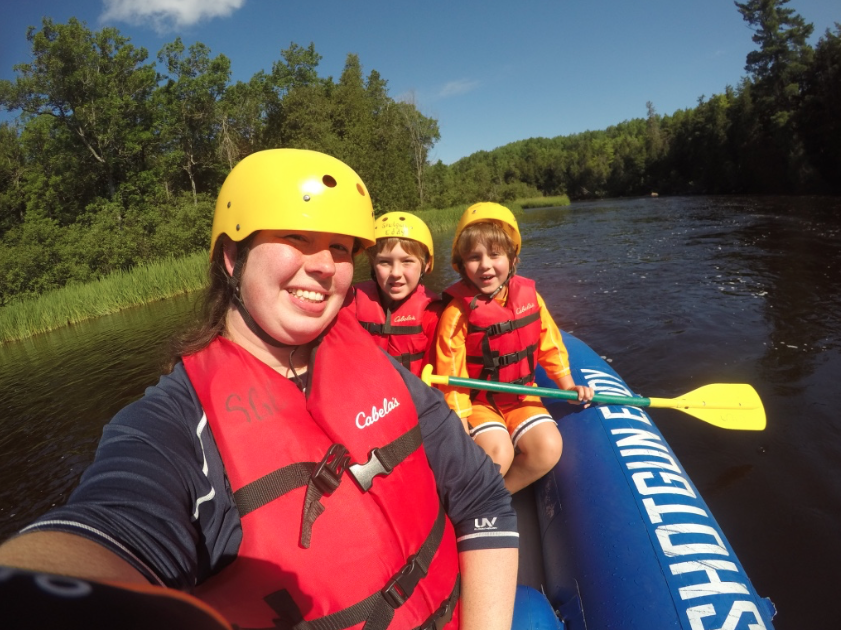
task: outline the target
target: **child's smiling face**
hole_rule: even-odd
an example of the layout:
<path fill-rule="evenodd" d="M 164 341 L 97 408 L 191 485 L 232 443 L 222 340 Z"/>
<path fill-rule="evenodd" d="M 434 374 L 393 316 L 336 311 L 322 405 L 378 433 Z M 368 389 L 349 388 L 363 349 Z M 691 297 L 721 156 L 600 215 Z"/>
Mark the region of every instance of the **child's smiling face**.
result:
<path fill-rule="evenodd" d="M 511 264 L 507 254 L 503 251 L 495 249 L 489 249 L 482 243 L 477 243 L 473 249 L 464 257 L 464 271 L 468 280 L 473 283 L 480 292 L 486 295 L 492 295 L 507 279 L 511 269 Z"/>
<path fill-rule="evenodd" d="M 424 269 L 424 262 L 417 256 L 407 252 L 398 244 L 388 251 L 379 252 L 373 262 L 374 273 L 387 307 L 404 299 L 410 295 L 418 285 Z"/>

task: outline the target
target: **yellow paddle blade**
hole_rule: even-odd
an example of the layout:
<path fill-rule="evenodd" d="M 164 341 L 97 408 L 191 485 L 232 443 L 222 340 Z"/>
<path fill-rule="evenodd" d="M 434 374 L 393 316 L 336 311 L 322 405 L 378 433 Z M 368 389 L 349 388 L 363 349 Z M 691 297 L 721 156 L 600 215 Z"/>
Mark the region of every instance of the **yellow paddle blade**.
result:
<path fill-rule="evenodd" d="M 766 426 L 766 417 L 762 401 L 753 387 L 747 384 L 710 384 L 673 399 L 650 398 L 650 408 L 674 408 L 721 428 L 739 430 L 763 430 Z"/>

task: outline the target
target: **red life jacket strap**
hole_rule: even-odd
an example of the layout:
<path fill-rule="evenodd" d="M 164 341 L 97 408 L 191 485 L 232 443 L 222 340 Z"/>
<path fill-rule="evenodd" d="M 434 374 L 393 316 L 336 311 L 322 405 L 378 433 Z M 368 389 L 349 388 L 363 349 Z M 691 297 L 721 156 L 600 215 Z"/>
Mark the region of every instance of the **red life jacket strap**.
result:
<path fill-rule="evenodd" d="M 371 334 L 384 336 L 393 335 L 411 335 L 423 333 L 423 329 L 421 325 L 413 326 L 394 326 L 387 322 L 383 324 L 370 322 L 364 322 L 360 321 L 360 325 Z"/>
<path fill-rule="evenodd" d="M 442 630 L 452 619 L 460 593 L 460 574 L 457 574 L 453 589 L 448 597 L 444 600 L 436 611 L 432 613 L 422 625 L 412 630 Z"/>
<path fill-rule="evenodd" d="M 241 517 L 295 489 L 307 485 L 313 486 L 320 495 L 331 495 L 341 482 L 341 475 L 350 459 L 346 448 L 340 444 L 333 444 L 319 463 L 305 462 L 290 464 L 268 474 L 238 489 L 233 495 Z"/>
<path fill-rule="evenodd" d="M 411 369 L 411 362 L 422 359 L 426 353 L 422 352 L 416 353 L 406 353 L 398 355 L 393 357 L 404 367 L 409 370 Z"/>
<path fill-rule="evenodd" d="M 315 521 L 326 509 L 320 500 L 323 496 L 329 496 L 337 489 L 341 482 L 342 476 L 348 465 L 350 460 L 346 447 L 340 444 L 332 444 L 323 458 L 315 467 L 308 481 L 303 508 L 300 541 L 302 547 L 309 548 L 311 543 L 312 527 Z"/>
<path fill-rule="evenodd" d="M 490 326 L 484 328 L 473 324 L 468 324 L 468 332 L 485 332 L 487 336 L 498 336 L 524 327 L 540 319 L 540 312 L 537 311 L 523 318 L 498 322 Z"/>
<path fill-rule="evenodd" d="M 314 620 L 305 620 L 295 602 L 285 589 L 266 596 L 264 600 L 278 615 L 275 627 L 281 630 L 341 630 L 365 622 L 362 630 L 386 630 L 393 619 L 395 610 L 404 604 L 412 594 L 420 580 L 427 575 L 430 564 L 440 545 L 445 531 L 446 519 L 443 505 L 439 505 L 439 512 L 429 534 L 418 552 L 410 557 L 405 565 L 388 581 L 383 589 L 344 609 Z M 459 582 L 457 578 L 454 590 L 431 617 L 419 628 L 423 630 L 437 627 L 428 625 L 438 613 L 451 615 L 458 596 Z"/>
<path fill-rule="evenodd" d="M 484 365 L 487 369 L 491 369 L 495 372 L 498 368 L 517 363 L 533 354 L 538 349 L 538 344 L 532 344 L 525 349 L 517 352 L 501 355 L 491 350 L 488 350 L 488 355 L 481 357 L 467 356 L 467 362 L 470 363 Z"/>
<path fill-rule="evenodd" d="M 298 488 L 307 486 L 302 518 L 301 543 L 306 549 L 310 546 L 312 525 L 325 509 L 320 499 L 333 493 L 341 483 L 343 473 L 347 471 L 363 491 L 367 492 L 371 487 L 376 476 L 387 475 L 423 443 L 419 424 L 383 447 L 371 449 L 366 464 L 350 464 L 350 457 L 342 444 L 332 444 L 320 462 L 301 462 L 288 465 L 251 482 L 234 492 L 234 498 L 241 517 Z"/>
<path fill-rule="evenodd" d="M 312 462 L 293 463 L 266 475 L 240 488 L 234 492 L 234 498 L 241 517 L 267 504 L 285 494 L 308 483 L 316 464 Z"/>
<path fill-rule="evenodd" d="M 404 460 L 422 444 L 422 437 L 419 425 L 415 425 L 414 427 L 382 448 L 375 448 L 370 451 L 368 461 L 364 464 L 353 464 L 348 467 L 348 472 L 363 491 L 368 491 L 373 483 L 374 476 L 383 475 L 388 475 L 398 464 Z"/>

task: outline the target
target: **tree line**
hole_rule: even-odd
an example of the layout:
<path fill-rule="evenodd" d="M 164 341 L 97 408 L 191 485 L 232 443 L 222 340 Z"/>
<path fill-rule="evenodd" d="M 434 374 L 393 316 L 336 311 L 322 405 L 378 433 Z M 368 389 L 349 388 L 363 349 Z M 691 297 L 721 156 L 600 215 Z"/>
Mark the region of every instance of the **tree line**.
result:
<path fill-rule="evenodd" d="M 807 44 L 814 28 L 787 6 L 788 0 L 750 0 L 734 4 L 753 31 L 753 41 L 759 46 L 746 57 L 747 76 L 736 86 L 727 86 L 724 93 L 698 99 L 696 107 L 661 116 L 649 101 L 645 118 L 629 120 L 603 130 L 552 138 L 533 138 L 473 154 L 447 167 L 439 164 L 430 167 L 427 184 L 432 203 L 445 204 L 456 202 L 463 193 L 501 201 L 532 193 L 550 195 L 566 193 L 571 199 L 652 194 L 841 194 L 841 26 L 836 22 L 834 32 L 827 30 L 814 47 Z"/>
<path fill-rule="evenodd" d="M 357 170 L 370 189 L 377 212 L 447 207 L 479 200 L 509 201 L 517 198 L 561 194 L 576 198 L 648 194 L 841 192 L 841 26 L 826 32 L 813 49 L 807 41 L 814 29 L 781 0 L 751 0 L 734 4 L 753 30 L 757 49 L 747 56 L 745 79 L 722 94 L 699 98 L 697 107 L 662 116 L 650 102 L 647 117 L 623 122 L 608 129 L 554 138 L 532 138 L 468 156 L 450 165 L 429 163 L 428 154 L 440 137 L 437 121 L 422 114 L 411 100 L 389 97 L 387 81 L 374 70 L 364 75 L 359 57 L 349 53 L 339 80 L 318 75 L 320 56 L 313 47 L 292 43 L 268 71 L 260 71 L 247 82 L 230 80 L 230 61 L 199 42 L 187 48 L 178 37 L 159 51 L 155 62 L 112 27 L 93 32 L 75 18 L 62 25 L 47 18 L 27 32 L 32 61 L 15 65 L 16 80 L 0 82 L 0 106 L 21 113 L 15 124 L 0 123 L 0 305 L 70 283 L 94 280 L 110 272 L 171 255 L 177 256 L 206 249 L 215 195 L 229 169 L 249 153 L 271 147 L 307 148 L 333 154 Z"/>

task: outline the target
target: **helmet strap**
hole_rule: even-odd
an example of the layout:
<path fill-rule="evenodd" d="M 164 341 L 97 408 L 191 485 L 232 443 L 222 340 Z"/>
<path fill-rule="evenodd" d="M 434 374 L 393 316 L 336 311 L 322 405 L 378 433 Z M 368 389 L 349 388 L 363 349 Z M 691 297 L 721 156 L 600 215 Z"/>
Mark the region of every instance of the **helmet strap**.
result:
<path fill-rule="evenodd" d="M 504 282 L 500 284 L 500 286 L 487 296 L 481 293 L 476 294 L 469 305 L 470 310 L 475 310 L 477 307 L 477 301 L 481 298 L 487 298 L 485 302 L 491 302 L 501 290 L 507 286 L 510 280 L 515 275 L 516 271 L 513 267 L 508 276 Z"/>

